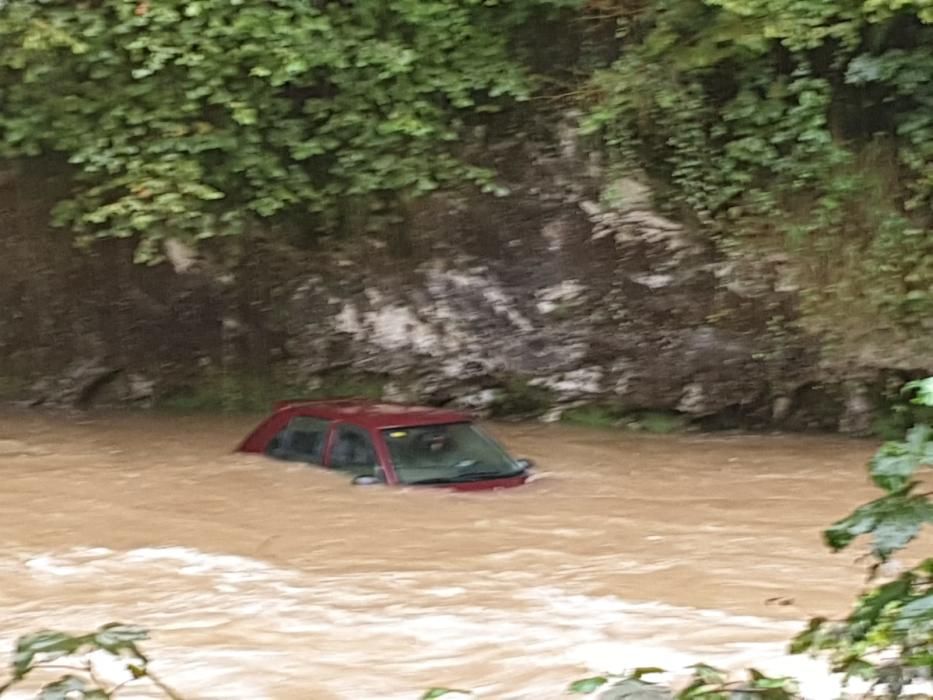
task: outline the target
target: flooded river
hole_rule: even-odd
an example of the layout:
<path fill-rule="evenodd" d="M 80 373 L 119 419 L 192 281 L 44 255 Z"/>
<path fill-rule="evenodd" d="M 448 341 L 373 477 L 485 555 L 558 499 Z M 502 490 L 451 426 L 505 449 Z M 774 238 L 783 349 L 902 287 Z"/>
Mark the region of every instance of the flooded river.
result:
<path fill-rule="evenodd" d="M 858 552 L 831 555 L 820 542 L 820 528 L 873 495 L 862 466 L 875 447 L 870 442 L 818 437 L 709 435 L 658 436 L 543 425 L 495 425 L 490 428 L 516 455 L 535 459 L 540 477 L 524 488 L 472 494 L 351 486 L 344 475 L 229 452 L 255 422 L 251 419 L 92 415 L 78 418 L 0 413 L 0 652 L 8 652 L 16 635 L 47 626 L 82 631 L 116 619 L 148 626 L 154 634 L 147 646 L 164 678 L 185 697 L 224 700 L 411 700 L 433 685 L 473 688 L 480 697 L 506 700 L 559 698 L 568 681 L 590 673 L 648 664 L 677 669 L 701 659 L 731 667 L 749 664 L 803 674 L 810 697 L 831 698 L 817 662 L 783 656 L 786 642 L 808 615 L 844 612 L 862 583 L 863 567 L 853 562 Z"/>

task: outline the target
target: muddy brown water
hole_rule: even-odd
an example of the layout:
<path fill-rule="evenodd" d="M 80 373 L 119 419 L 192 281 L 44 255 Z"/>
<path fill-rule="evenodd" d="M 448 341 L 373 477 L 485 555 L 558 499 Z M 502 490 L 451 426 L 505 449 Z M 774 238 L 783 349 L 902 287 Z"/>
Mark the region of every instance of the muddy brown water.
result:
<path fill-rule="evenodd" d="M 540 477 L 524 488 L 472 494 L 352 486 L 344 475 L 230 452 L 256 419 L 94 414 L 82 417 L 8 413 L 0 416 L 0 653 L 10 650 L 16 635 L 47 626 L 80 631 L 115 619 L 145 625 L 154 633 L 148 648 L 163 676 L 186 698 L 305 700 L 380 698 L 413 699 L 431 685 L 473 688 L 481 698 L 559 698 L 568 681 L 594 672 L 650 664 L 677 670 L 702 659 L 734 668 L 749 664 L 801 674 L 810 697 L 830 697 L 830 685 L 817 662 L 784 656 L 785 643 L 809 615 L 844 612 L 864 580 L 856 551 L 832 556 L 821 543 L 819 529 L 875 494 L 863 472 L 874 443 L 826 437 L 710 435 L 659 436 L 534 424 L 489 426 L 514 454 L 536 460 Z"/>

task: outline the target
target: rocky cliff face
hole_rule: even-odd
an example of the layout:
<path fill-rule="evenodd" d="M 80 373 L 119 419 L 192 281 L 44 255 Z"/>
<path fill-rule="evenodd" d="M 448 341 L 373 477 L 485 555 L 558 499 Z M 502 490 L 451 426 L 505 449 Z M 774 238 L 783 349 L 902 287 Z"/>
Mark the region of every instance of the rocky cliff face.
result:
<path fill-rule="evenodd" d="M 43 223 L 53 182 L 40 174 L 6 181 L 0 188 L 0 244 L 4 270 L 0 282 L 0 371 L 7 393 L 39 403 L 89 404 L 97 400 L 149 401 L 216 370 L 274 374 L 299 387 L 313 388 L 333 372 L 364 374 L 379 381 L 387 397 L 484 409 L 555 410 L 587 402 L 610 407 L 615 412 L 666 411 L 718 425 L 748 424 L 864 430 L 871 418 L 874 397 L 882 383 L 933 368 L 915 359 L 893 364 L 828 364 L 820 358 L 819 341 L 796 328 L 796 296 L 782 269 L 783 259 L 726 258 L 705 239 L 653 210 L 650 189 L 636 176 L 607 179 L 568 137 L 546 149 L 519 138 L 490 149 L 512 194 L 498 198 L 471 192 L 445 192 L 417 205 L 397 239 L 319 240 L 310 248 L 257 237 L 238 264 L 220 271 L 189 255 L 181 245 L 168 250 L 173 266 L 133 267 L 127 248 L 109 245 L 86 255 L 71 250 L 63 233 L 48 233 Z M 535 400 L 515 403 L 516 392 Z"/>

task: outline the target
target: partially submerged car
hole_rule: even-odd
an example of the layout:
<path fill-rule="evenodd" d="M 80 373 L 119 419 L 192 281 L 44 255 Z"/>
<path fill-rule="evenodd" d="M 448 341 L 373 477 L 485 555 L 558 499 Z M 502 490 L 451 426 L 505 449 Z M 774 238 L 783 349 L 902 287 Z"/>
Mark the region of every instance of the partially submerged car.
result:
<path fill-rule="evenodd" d="M 342 400 L 306 401 L 300 400 L 279 402 L 274 413 L 263 421 L 239 446 L 238 451 L 268 455 L 277 459 L 307 463 L 347 473 L 355 484 L 378 484 L 445 487 L 460 490 L 479 490 L 519 486 L 528 480 L 532 464 L 528 460 L 514 459 L 467 414 L 449 410 L 350 399 Z"/>

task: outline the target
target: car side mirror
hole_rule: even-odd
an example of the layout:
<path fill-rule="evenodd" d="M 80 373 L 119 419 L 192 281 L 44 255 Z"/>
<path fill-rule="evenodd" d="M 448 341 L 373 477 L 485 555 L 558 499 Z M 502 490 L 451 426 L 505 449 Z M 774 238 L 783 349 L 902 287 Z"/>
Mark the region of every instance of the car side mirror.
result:
<path fill-rule="evenodd" d="M 535 463 L 530 459 L 525 458 L 521 458 L 516 460 L 516 464 L 523 470 L 530 470 L 535 467 Z"/>

